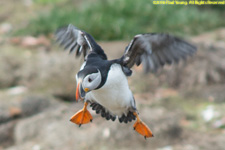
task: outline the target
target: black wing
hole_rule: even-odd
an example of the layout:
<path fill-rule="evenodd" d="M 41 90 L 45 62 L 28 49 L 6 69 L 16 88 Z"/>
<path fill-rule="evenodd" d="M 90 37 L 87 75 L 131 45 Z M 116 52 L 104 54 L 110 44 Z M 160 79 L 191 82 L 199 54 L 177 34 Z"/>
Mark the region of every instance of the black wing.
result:
<path fill-rule="evenodd" d="M 166 34 L 160 34 L 150 33 L 148 34 L 144 34 L 136 35 L 134 38 L 127 47 L 124 54 L 122 58 L 123 63 L 122 61 L 123 66 L 130 68 L 135 64 L 138 65 L 143 64 L 144 70 L 146 72 L 156 72 L 158 68 L 162 67 L 166 64 L 169 64 L 176 63 L 181 59 L 185 59 L 188 55 L 192 55 L 196 51 L 196 47 L 176 37 Z"/>
<path fill-rule="evenodd" d="M 56 31 L 55 36 L 60 45 L 64 47 L 65 50 L 70 50 L 70 53 L 74 51 L 76 56 L 80 56 L 80 55 L 82 52 L 85 59 L 87 57 L 88 51 L 97 53 L 103 59 L 107 59 L 107 57 L 102 49 L 95 41 L 93 37 L 89 34 L 85 32 L 80 30 L 74 26 L 70 24 L 70 25 L 61 28 Z"/>

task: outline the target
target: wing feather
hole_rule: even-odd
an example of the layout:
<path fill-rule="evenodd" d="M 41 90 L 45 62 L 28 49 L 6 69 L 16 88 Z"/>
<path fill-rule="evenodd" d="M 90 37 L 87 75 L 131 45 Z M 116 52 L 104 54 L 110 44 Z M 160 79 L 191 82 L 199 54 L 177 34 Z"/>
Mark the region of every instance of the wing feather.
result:
<path fill-rule="evenodd" d="M 158 68 L 162 67 L 166 64 L 178 63 L 180 59 L 186 59 L 187 56 L 191 56 L 192 55 L 196 52 L 196 48 L 192 45 L 183 40 L 168 34 L 160 34 L 150 33 L 148 34 L 140 34 L 135 36 L 134 38 L 127 47 L 124 54 L 122 58 L 123 63 L 122 61 L 123 66 L 130 68 L 135 64 L 138 65 L 142 62 L 145 73 L 146 72 L 153 72 L 157 71 Z"/>
<path fill-rule="evenodd" d="M 56 40 L 60 45 L 64 47 L 65 50 L 69 50 L 71 52 L 69 53 L 75 52 L 75 55 L 78 56 L 83 52 L 84 58 L 90 53 L 87 52 L 93 52 L 97 54 L 103 59 L 107 59 L 107 57 L 102 49 L 95 41 L 93 37 L 89 34 L 81 30 L 70 24 L 70 25 L 63 27 L 57 30 L 55 34 Z"/>

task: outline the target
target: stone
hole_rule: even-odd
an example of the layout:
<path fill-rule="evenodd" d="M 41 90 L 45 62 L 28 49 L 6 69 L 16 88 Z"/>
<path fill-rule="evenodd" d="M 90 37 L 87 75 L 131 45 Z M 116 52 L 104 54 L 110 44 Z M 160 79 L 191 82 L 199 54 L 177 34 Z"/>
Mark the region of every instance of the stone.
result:
<path fill-rule="evenodd" d="M 10 123 L 1 124 L 0 127 L 0 145 L 4 147 L 6 147 L 14 144 L 14 129 L 15 123 L 13 122 L 8 122 Z"/>
<path fill-rule="evenodd" d="M 50 100 L 46 97 L 38 95 L 30 95 L 26 97 L 22 100 L 21 105 L 22 116 L 23 115 L 25 117 L 33 115 L 38 113 L 42 111 L 50 106 Z"/>

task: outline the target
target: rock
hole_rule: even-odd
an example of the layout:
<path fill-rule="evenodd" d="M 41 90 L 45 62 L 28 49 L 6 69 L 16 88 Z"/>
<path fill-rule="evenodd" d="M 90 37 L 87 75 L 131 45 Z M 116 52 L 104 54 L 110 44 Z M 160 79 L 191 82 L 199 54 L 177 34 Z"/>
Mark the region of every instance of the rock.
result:
<path fill-rule="evenodd" d="M 155 96 L 153 96 L 157 99 L 160 99 L 170 97 L 178 96 L 178 91 L 175 90 L 170 88 L 164 89 L 166 88 L 158 88 L 156 91 Z"/>
<path fill-rule="evenodd" d="M 14 119 L 19 118 L 17 117 L 21 117 L 20 99 L 20 97 L 21 95 L 14 96 L 16 95 L 10 95 L 8 94 L 8 90 L 3 90 L 5 91 L 0 91 L 0 125 L 13 120 Z"/>
<path fill-rule="evenodd" d="M 170 113 L 163 109 L 153 108 L 150 110 L 146 107 L 140 110 L 140 116 L 143 121 L 151 128 L 154 133 L 155 137 L 150 139 L 146 142 L 143 137 L 134 131 L 133 128 L 134 121 L 131 123 L 126 124 L 122 124 L 117 120 L 114 122 L 105 120 L 91 111 L 93 118 L 93 123 L 82 125 L 79 129 L 78 125 L 72 123 L 68 120 L 75 112 L 82 108 L 82 104 L 72 104 L 68 108 L 68 106 L 62 103 L 53 109 L 49 109 L 38 114 L 22 120 L 16 125 L 15 130 L 15 147 L 11 147 L 7 150 L 27 150 L 31 148 L 50 149 L 58 150 L 62 149 L 69 150 L 74 148 L 79 149 L 87 149 L 91 148 L 94 150 L 100 149 L 103 147 L 111 147 L 116 145 L 120 147 L 125 149 L 138 148 L 138 145 L 144 145 L 142 149 L 148 149 L 149 145 L 153 148 L 159 145 L 169 144 L 169 141 L 162 141 L 159 139 L 174 136 L 178 140 L 182 132 L 177 132 L 177 126 L 179 129 L 179 114 L 174 113 Z M 155 114 L 153 115 L 147 115 L 149 114 Z M 176 125 L 176 131 L 174 128 Z M 129 142 L 134 141 L 136 142 Z"/>
<path fill-rule="evenodd" d="M 215 134 L 205 133 L 196 129 L 187 129 L 188 125 L 185 126 L 185 115 L 182 114 L 182 107 L 176 110 L 157 105 L 155 101 L 169 97 L 179 96 L 180 91 L 194 88 L 199 85 L 206 95 L 204 100 L 208 100 L 212 103 L 217 102 L 221 103 L 221 116 L 224 111 L 223 104 L 224 100 L 224 86 L 225 80 L 224 76 L 225 64 L 224 58 L 225 54 L 223 49 L 219 49 L 224 44 L 206 47 L 204 43 L 199 49 L 196 56 L 187 60 L 187 63 L 183 62 L 173 67 L 166 66 L 164 71 L 157 73 L 157 77 L 152 75 L 141 76 L 139 73 L 140 68 L 134 71 L 134 75 L 129 81 L 133 80 L 134 82 L 131 87 L 136 86 L 140 80 L 135 80 L 135 75 L 142 79 L 141 86 L 145 86 L 146 96 L 141 96 L 136 100 L 141 119 L 150 127 L 156 137 L 146 140 L 133 130 L 133 123 L 121 124 L 117 120 L 114 122 L 105 120 L 91 111 L 93 118 L 93 123 L 82 125 L 80 128 L 72 123 L 68 119 L 84 105 L 80 103 L 68 103 L 52 101 L 52 99 L 45 96 L 37 95 L 32 94 L 28 96 L 22 96 L 20 105 L 11 105 L 2 111 L 0 107 L 0 117 L 3 121 L 2 125 L 8 124 L 14 117 L 21 116 L 14 130 L 4 130 L 9 132 L 14 131 L 13 138 L 16 144 L 9 147 L 8 150 L 37 150 L 52 149 L 56 150 L 87 149 L 97 150 L 102 149 L 119 149 L 123 150 L 132 149 L 141 149 L 145 150 L 150 149 L 170 149 L 177 150 L 181 149 L 188 150 L 196 150 L 201 148 L 209 150 L 217 148 L 224 149 L 224 134 L 220 128 L 224 128 L 224 118 L 220 116 L 220 118 L 214 117 L 206 125 L 211 125 L 216 128 Z M 24 94 L 34 91 L 51 94 L 63 100 L 74 100 L 75 86 L 76 85 L 74 76 L 81 64 L 79 60 L 74 60 L 73 56 L 69 56 L 65 53 L 56 51 L 52 52 L 38 51 L 34 53 L 30 51 L 22 57 L 7 55 L 7 59 L 1 61 L 5 63 L 0 65 L 0 69 L 4 76 L 0 78 L 0 84 L 7 80 L 2 87 L 9 87 L 21 85 L 27 88 L 28 92 L 21 92 Z M 121 56 L 122 51 L 111 51 L 113 57 Z M 218 84 L 222 85 L 213 91 L 209 92 L 210 85 L 216 85 Z M 195 120 L 188 120 L 188 124 L 195 124 Z M 159 86 L 168 88 L 156 90 Z M 21 96 L 14 94 L 18 92 L 12 92 L 11 96 Z M 106 46 L 111 48 L 109 42 Z M 18 52 L 23 53 L 26 49 Z M 150 93 L 151 89 L 156 92 Z M 7 76 L 12 74 L 12 78 Z M 214 132 L 210 127 L 210 132 Z M 201 116 L 200 112 L 199 115 L 196 119 Z M 166 104 L 170 105 L 170 101 Z M 194 105 L 191 102 L 190 106 Z M 217 108 L 216 106 L 213 113 Z"/>
<path fill-rule="evenodd" d="M 5 106 L 0 106 L 0 124 L 7 122 L 11 120 L 11 116 L 7 109 L 5 108 L 3 107 Z"/>
<path fill-rule="evenodd" d="M 199 44 L 199 45 L 202 44 L 206 47 L 211 47 L 213 45 L 214 48 L 218 48 L 222 49 L 223 48 L 224 50 L 225 32 L 225 28 L 222 28 L 218 29 L 214 31 L 206 33 L 201 34 L 192 38 L 192 41 Z"/>
<path fill-rule="evenodd" d="M 27 88 L 23 86 L 15 86 L 17 87 L 12 87 L 7 90 L 8 94 L 11 95 L 17 95 L 25 93 L 27 90 Z"/>
<path fill-rule="evenodd" d="M 8 53 L 6 55 L 1 49 L 0 62 L 0 70 L 1 74 L 0 79 L 0 88 L 5 88 L 13 86 L 17 84 L 18 82 L 19 76 L 18 71 L 20 68 L 22 64 L 22 59 L 16 56 L 14 56 Z"/>
<path fill-rule="evenodd" d="M 55 107 L 59 105 L 59 103 L 54 99 L 48 96 L 37 94 L 33 94 L 25 95 L 19 97 L 14 95 L 12 96 L 2 96 L 3 95 L 2 93 L 1 98 L 9 100 L 7 101 L 0 101 L 0 145 L 4 147 L 11 146 L 14 142 L 14 137 L 15 139 L 14 132 L 14 127 L 15 125 L 26 117 L 29 117 L 36 114 L 41 113 L 50 109 L 54 109 Z M 24 132 L 31 134 L 33 132 L 28 129 L 27 127 Z M 8 93 L 7 91 L 6 89 L 6 93 Z"/>
<path fill-rule="evenodd" d="M 140 115 L 143 119 L 142 120 L 149 124 L 151 129 L 152 129 L 153 134 L 158 137 L 162 137 L 166 138 L 167 137 L 169 138 L 167 142 L 168 142 L 170 138 L 168 137 L 173 137 L 173 140 L 178 139 L 176 140 L 181 140 L 182 130 L 183 130 L 180 124 L 180 120 L 182 119 L 183 115 L 181 112 L 174 110 L 175 111 L 165 110 L 167 109 L 160 107 L 154 108 L 150 108 L 144 107 L 146 108 L 142 108 Z M 153 115 L 148 115 L 148 114 L 152 114 Z"/>
<path fill-rule="evenodd" d="M 216 128 L 225 128 L 225 117 L 224 117 L 220 119 L 215 121 L 213 124 L 213 127 Z"/>
<path fill-rule="evenodd" d="M 47 47 L 48 48 L 51 44 L 49 39 L 45 36 L 42 35 L 38 37 L 29 36 L 23 37 L 13 37 L 9 40 L 12 44 L 19 45 L 26 48 L 33 48 L 41 46 Z"/>
<path fill-rule="evenodd" d="M 20 116 L 21 116 L 22 112 L 20 108 L 16 107 L 10 107 L 9 111 L 10 115 L 12 118 L 16 118 Z"/>
<path fill-rule="evenodd" d="M 50 100 L 46 97 L 38 95 L 31 95 L 26 97 L 22 100 L 21 105 L 21 107 L 22 115 L 28 117 L 26 116 L 30 116 L 38 113 L 42 111 L 50 106 Z"/>
<path fill-rule="evenodd" d="M 171 146 L 166 146 L 164 147 L 156 149 L 158 150 L 173 150 L 173 147 Z"/>
<path fill-rule="evenodd" d="M 28 7 L 31 7 L 32 6 L 34 2 L 31 0 L 23 0 L 23 4 Z"/>
<path fill-rule="evenodd" d="M 22 39 L 19 37 L 11 37 L 13 38 L 9 38 L 11 39 L 9 40 L 11 44 L 15 45 L 19 45 L 20 44 Z"/>
<path fill-rule="evenodd" d="M 212 120 L 215 116 L 215 110 L 213 106 L 211 105 L 210 105 L 205 108 L 207 109 L 205 109 L 201 112 L 202 118 L 203 116 L 204 121 L 208 122 Z"/>
<path fill-rule="evenodd" d="M 154 107 L 148 104 L 138 106 L 140 118 L 150 127 L 154 134 L 154 138 L 147 139 L 147 141 L 140 135 L 133 130 L 133 126 L 134 122 L 126 124 L 121 124 L 117 119 L 115 122 L 107 121 L 92 111 L 90 111 L 93 117 L 93 122 L 88 124 L 82 125 L 79 129 L 78 125 L 72 123 L 68 120 L 72 115 L 82 108 L 83 104 L 79 103 L 66 103 L 60 102 L 60 105 L 56 105 L 55 107 L 49 108 L 37 114 L 26 118 L 18 122 L 15 128 L 14 138 L 16 144 L 13 146 L 8 148 L 7 150 L 17 150 L 44 149 L 51 149 L 58 150 L 62 149 L 66 150 L 70 150 L 74 148 L 79 149 L 87 149 L 98 150 L 106 147 L 110 147 L 122 149 L 140 149 L 146 150 L 150 147 L 153 149 L 166 149 L 168 144 L 172 149 L 177 150 L 181 149 L 182 147 L 186 150 L 197 150 L 199 146 L 196 141 L 199 137 L 197 131 L 190 131 L 182 127 L 180 123 L 182 118 L 184 117 L 182 113 L 175 110 L 174 111 L 168 110 L 160 106 Z M 218 143 L 218 144 L 222 144 L 222 136 Z M 202 140 L 201 147 L 205 140 Z M 204 132 L 201 136 L 206 135 Z M 206 140 L 210 142 L 210 139 Z M 212 136 L 207 135 L 208 137 Z"/>
<path fill-rule="evenodd" d="M 74 60 L 74 56 L 68 56 L 68 54 L 62 51 L 58 52 L 57 51 L 53 53 L 51 52 L 48 53 L 44 51 L 39 51 L 36 53 L 32 53 L 31 51 L 22 49 L 15 49 L 11 47 L 6 47 L 1 49 L 0 62 L 0 70 L 1 74 L 0 79 L 0 88 L 12 88 L 8 91 L 13 94 L 20 93 L 25 93 L 27 89 L 32 90 L 48 93 L 50 93 L 55 96 L 64 100 L 68 101 L 75 100 L 74 92 L 76 87 L 75 74 L 76 70 L 81 64 L 79 60 Z"/>
<path fill-rule="evenodd" d="M 188 145 L 180 145 L 182 144 L 178 145 L 179 144 L 175 145 L 170 145 L 160 148 L 155 149 L 158 150 L 199 150 L 199 147 L 198 147 L 194 145 L 186 144 Z"/>
<path fill-rule="evenodd" d="M 9 23 L 2 23 L 0 26 L 0 34 L 4 34 L 10 32 L 12 29 L 12 25 Z"/>
<path fill-rule="evenodd" d="M 36 37 L 28 36 L 26 37 L 24 37 L 21 42 L 21 45 L 25 47 L 31 47 L 39 45 L 38 44 L 38 39 Z"/>
<path fill-rule="evenodd" d="M 0 37 L 0 45 L 4 43 L 4 41 L 2 37 Z"/>
<path fill-rule="evenodd" d="M 54 106 L 58 105 L 58 102 L 50 96 L 41 94 L 31 94 L 33 93 L 22 95 L 16 95 L 18 96 L 8 94 L 8 90 L 6 90 L 5 96 L 1 96 L 0 98 L 4 100 L 1 101 L 0 102 L 0 125 L 2 124 L 18 118 L 22 118 L 31 116 L 41 112 L 49 108 L 56 107 Z M 6 102 L 5 100 L 6 98 L 7 100 Z M 3 92 L 2 95 L 4 95 Z"/>
<path fill-rule="evenodd" d="M 15 124 L 14 122 L 10 122 L 8 123 L 7 123 L 0 125 L 0 145 L 4 147 L 6 147 L 12 145 L 14 142 L 14 128 Z"/>
<path fill-rule="evenodd" d="M 66 123 L 65 125 L 68 123 L 68 118 L 66 122 L 63 119 L 63 113 L 66 109 L 65 105 L 61 105 L 55 109 L 51 109 L 34 116 L 30 117 L 19 122 L 16 127 L 15 132 L 15 139 L 17 144 L 23 144 L 23 143 L 28 141 L 37 140 L 43 144 L 46 142 L 49 143 L 49 142 L 53 144 L 54 142 L 57 146 L 57 143 L 61 143 L 61 140 L 65 140 L 65 132 L 69 135 L 68 131 L 69 132 L 67 128 L 68 126 L 62 126 L 62 122 Z"/>

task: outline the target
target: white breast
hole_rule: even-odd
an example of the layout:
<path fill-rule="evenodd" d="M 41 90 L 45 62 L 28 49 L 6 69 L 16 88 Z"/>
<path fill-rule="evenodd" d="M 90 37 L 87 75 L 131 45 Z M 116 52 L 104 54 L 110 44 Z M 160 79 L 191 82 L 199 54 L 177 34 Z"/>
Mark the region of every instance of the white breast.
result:
<path fill-rule="evenodd" d="M 134 108 L 135 106 L 132 93 L 129 88 L 127 79 L 122 70 L 121 66 L 118 64 L 113 64 L 110 69 L 108 75 L 108 77 L 105 84 L 100 89 L 91 91 L 92 92 L 87 93 L 86 98 L 90 100 L 93 100 L 97 102 L 103 106 L 111 113 L 115 115 L 121 116 L 123 113 L 127 113 L 128 109 L 129 108 L 133 106 Z"/>

